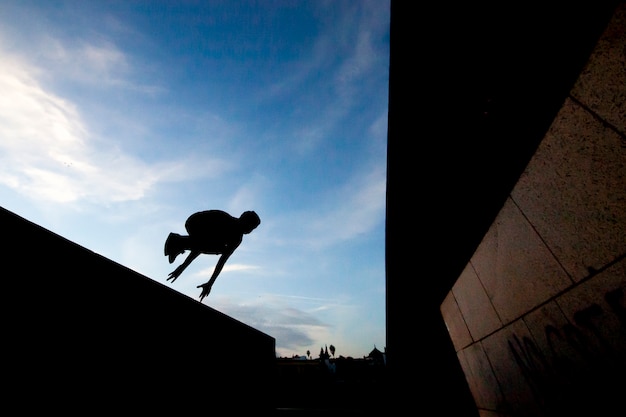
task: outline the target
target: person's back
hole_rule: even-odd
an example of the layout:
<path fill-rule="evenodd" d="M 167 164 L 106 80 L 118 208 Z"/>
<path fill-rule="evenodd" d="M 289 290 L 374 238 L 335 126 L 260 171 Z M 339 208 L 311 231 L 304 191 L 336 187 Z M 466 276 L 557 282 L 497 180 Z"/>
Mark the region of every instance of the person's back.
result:
<path fill-rule="evenodd" d="M 189 244 L 191 250 L 196 250 L 206 254 L 220 254 L 226 251 L 233 251 L 241 243 L 243 234 L 241 230 L 239 219 L 221 210 L 208 210 L 195 213 L 190 216 L 185 223 L 185 227 L 191 240 Z"/>
<path fill-rule="evenodd" d="M 185 226 L 189 236 L 183 236 L 171 232 L 165 242 L 164 252 L 171 264 L 178 255 L 190 249 L 190 253 L 183 263 L 172 272 L 166 280 L 174 282 L 196 257 L 202 254 L 217 254 L 221 255 L 208 282 L 197 287 L 203 289 L 200 300 L 209 294 L 211 287 L 230 256 L 241 243 L 244 235 L 249 233 L 260 224 L 260 217 L 253 211 L 245 211 L 238 219 L 221 210 L 208 210 L 195 213 L 188 217 Z"/>

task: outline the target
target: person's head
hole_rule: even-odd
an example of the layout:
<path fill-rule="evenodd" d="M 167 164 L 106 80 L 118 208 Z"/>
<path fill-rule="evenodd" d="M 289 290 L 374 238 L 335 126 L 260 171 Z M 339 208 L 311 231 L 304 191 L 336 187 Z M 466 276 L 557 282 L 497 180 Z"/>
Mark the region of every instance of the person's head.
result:
<path fill-rule="evenodd" d="M 253 211 L 246 211 L 241 214 L 240 219 L 242 227 L 243 234 L 248 234 L 258 226 L 261 222 L 259 216 Z"/>

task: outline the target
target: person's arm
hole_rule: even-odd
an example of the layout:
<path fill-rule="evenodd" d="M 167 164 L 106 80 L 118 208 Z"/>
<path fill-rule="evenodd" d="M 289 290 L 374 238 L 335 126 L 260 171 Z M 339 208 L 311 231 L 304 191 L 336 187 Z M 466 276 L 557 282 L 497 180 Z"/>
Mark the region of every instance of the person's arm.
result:
<path fill-rule="evenodd" d="M 200 296 L 200 301 L 202 301 L 210 292 L 213 284 L 221 272 L 226 262 L 234 250 L 232 251 L 223 253 L 220 257 L 209 280 L 205 283 L 197 286 L 197 288 L 203 288 Z"/>
<path fill-rule="evenodd" d="M 169 274 L 167 279 L 169 282 L 170 278 L 173 283 L 182 273 L 200 254 L 200 252 L 196 251 L 191 251 L 183 263 L 179 266 L 172 272 Z"/>
<path fill-rule="evenodd" d="M 209 281 L 208 282 L 211 287 L 221 272 L 226 262 L 232 253 L 232 252 L 229 253 L 225 253 L 221 255 L 217 262 L 211 277 Z"/>

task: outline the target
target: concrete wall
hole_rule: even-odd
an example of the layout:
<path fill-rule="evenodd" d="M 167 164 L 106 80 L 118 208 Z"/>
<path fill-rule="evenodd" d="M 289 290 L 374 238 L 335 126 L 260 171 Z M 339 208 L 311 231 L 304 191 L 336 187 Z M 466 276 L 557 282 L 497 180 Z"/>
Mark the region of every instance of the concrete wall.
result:
<path fill-rule="evenodd" d="M 626 286 L 626 6 L 622 2 L 599 40 L 589 60 L 533 157 L 475 252 L 443 302 L 440 309 L 480 415 L 491 416 L 624 415 L 623 400 L 626 389 L 626 311 L 624 297 Z"/>
<path fill-rule="evenodd" d="M 245 410 L 257 412 L 274 408 L 275 344 L 274 338 L 227 316 L 162 284 L 99 255 L 4 209 L 0 209 L 0 224 L 2 232 L 3 279 L 2 358 L 3 404 L 10 414 L 70 413 L 79 415 L 110 414 L 162 414 L 187 415 L 200 412 L 210 414 L 223 410 L 234 413 Z M 160 262 L 163 255 L 155 254 Z"/>

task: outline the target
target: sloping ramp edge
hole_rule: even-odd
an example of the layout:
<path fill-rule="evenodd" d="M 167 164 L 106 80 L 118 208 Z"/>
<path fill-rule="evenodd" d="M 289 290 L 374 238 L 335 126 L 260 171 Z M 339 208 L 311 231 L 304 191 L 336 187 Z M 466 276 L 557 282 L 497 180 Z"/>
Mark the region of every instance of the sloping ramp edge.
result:
<path fill-rule="evenodd" d="M 5 387 L 10 387 L 7 396 L 25 411 L 139 411 L 207 411 L 219 409 L 267 409 L 273 406 L 272 382 L 275 374 L 275 339 L 216 310 L 0 207 L 0 223 L 3 232 L 4 290 L 3 339 L 5 343 Z"/>

